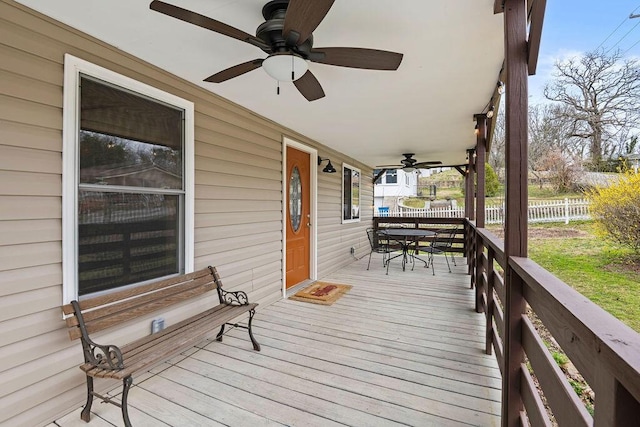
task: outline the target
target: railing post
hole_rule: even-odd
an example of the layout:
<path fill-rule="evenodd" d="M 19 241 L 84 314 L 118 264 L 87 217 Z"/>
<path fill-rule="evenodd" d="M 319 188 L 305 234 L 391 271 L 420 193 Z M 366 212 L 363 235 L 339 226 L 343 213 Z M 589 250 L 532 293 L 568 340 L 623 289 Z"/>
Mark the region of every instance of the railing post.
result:
<path fill-rule="evenodd" d="M 594 417 L 594 427 L 604 426 L 627 427 L 637 426 L 640 412 L 640 404 L 618 380 L 607 370 L 601 368 L 597 377 L 597 382 L 593 387 L 596 397 L 596 403 Z"/>
<path fill-rule="evenodd" d="M 482 238 L 477 234 L 477 230 L 476 228 L 475 249 L 475 271 L 472 273 L 475 277 L 475 309 L 477 313 L 481 313 L 483 311 L 482 300 L 482 295 L 486 288 L 483 279 L 484 266 L 482 260 L 483 253 L 484 249 Z"/>
<path fill-rule="evenodd" d="M 567 198 L 564 199 L 565 213 L 565 224 L 569 224 L 570 215 L 569 208 L 569 199 Z"/>
<path fill-rule="evenodd" d="M 494 250 L 490 247 L 488 247 L 487 259 L 488 257 L 486 274 L 487 278 L 486 297 L 486 310 L 485 314 L 486 318 L 486 330 L 485 334 L 486 338 L 485 352 L 488 356 L 492 354 L 493 338 L 493 316 L 495 300 L 494 299 L 494 276 L 495 272 L 494 267 L 494 256 L 495 258 Z"/>

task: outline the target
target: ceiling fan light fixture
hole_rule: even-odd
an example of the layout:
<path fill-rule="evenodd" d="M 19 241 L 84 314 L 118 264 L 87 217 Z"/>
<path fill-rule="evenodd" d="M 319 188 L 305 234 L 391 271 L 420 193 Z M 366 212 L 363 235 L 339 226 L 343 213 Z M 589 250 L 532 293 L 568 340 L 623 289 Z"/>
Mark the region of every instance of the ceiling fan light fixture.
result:
<path fill-rule="evenodd" d="M 406 166 L 402 169 L 406 172 L 412 172 L 416 169 L 414 167 L 410 166 Z"/>
<path fill-rule="evenodd" d="M 262 67 L 268 75 L 276 80 L 286 82 L 292 82 L 302 77 L 308 71 L 308 64 L 305 59 L 298 55 L 287 52 L 279 52 L 269 55 L 262 63 Z"/>

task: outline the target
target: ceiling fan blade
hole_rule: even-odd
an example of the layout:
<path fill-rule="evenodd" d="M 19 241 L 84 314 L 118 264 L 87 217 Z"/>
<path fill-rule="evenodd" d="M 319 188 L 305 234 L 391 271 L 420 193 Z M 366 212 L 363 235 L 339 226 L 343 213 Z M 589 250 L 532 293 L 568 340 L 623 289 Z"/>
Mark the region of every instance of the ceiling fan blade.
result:
<path fill-rule="evenodd" d="M 375 166 L 375 168 L 382 169 L 382 168 L 389 169 L 397 169 L 402 168 L 405 166 L 403 165 L 377 165 L 379 166 Z"/>
<path fill-rule="evenodd" d="M 443 163 L 440 161 L 427 161 L 423 162 L 419 162 L 412 165 L 411 167 L 418 168 L 427 167 L 435 165 L 440 165 Z"/>
<path fill-rule="evenodd" d="M 333 4 L 335 0 L 291 0 L 288 5 L 284 21 L 284 25 L 282 33 L 288 45 L 300 45 L 306 41 L 324 18 Z"/>
<path fill-rule="evenodd" d="M 302 77 L 298 79 L 293 82 L 296 87 L 303 96 L 309 101 L 313 101 L 321 98 L 325 96 L 325 94 L 320 84 L 313 74 L 308 70 Z"/>
<path fill-rule="evenodd" d="M 204 81 L 209 82 L 216 83 L 220 83 L 233 78 L 241 75 L 261 67 L 263 59 L 256 59 L 228 68 L 206 78 Z"/>
<path fill-rule="evenodd" d="M 345 67 L 366 69 L 379 70 L 396 70 L 399 66 L 403 58 L 403 54 L 394 52 L 373 49 L 340 47 L 335 47 L 331 48 L 320 48 L 312 49 L 308 59 L 312 61 L 325 64 Z"/>
<path fill-rule="evenodd" d="M 153 0 L 150 5 L 150 9 L 183 21 L 215 32 L 253 45 L 262 49 L 271 50 L 270 46 L 260 39 L 248 33 L 203 15 L 157 0 Z"/>

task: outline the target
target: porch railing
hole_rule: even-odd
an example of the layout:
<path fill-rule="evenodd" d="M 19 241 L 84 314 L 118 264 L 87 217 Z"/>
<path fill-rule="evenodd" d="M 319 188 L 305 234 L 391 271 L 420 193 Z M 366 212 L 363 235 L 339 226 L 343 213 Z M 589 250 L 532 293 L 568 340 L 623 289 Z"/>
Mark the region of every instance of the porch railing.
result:
<path fill-rule="evenodd" d="M 518 386 L 519 402 L 511 402 L 508 411 L 519 410 L 520 402 L 525 410 L 520 415 L 522 425 L 551 426 L 549 411 L 560 426 L 637 426 L 640 413 L 640 335 L 528 258 L 512 257 L 506 260 L 502 241 L 485 229 L 476 228 L 473 223 L 467 222 L 470 270 L 472 274 L 472 285 L 476 291 L 476 310 L 486 314 L 486 351 L 489 355 L 493 350 L 503 373 L 506 366 L 519 366 L 518 372 L 511 371 L 511 378 Z M 595 406 L 593 411 L 588 410 L 579 398 L 551 355 L 531 321 L 532 314 L 538 317 L 595 393 Z M 512 324 L 516 330 L 506 331 L 504 308 L 508 305 L 523 308 L 512 315 Z M 505 360 L 504 336 L 508 331 L 512 336 L 511 353 L 514 358 L 526 357 L 522 360 Z M 509 265 L 512 275 L 511 301 L 507 301 L 503 273 Z M 548 403 L 545 408 L 542 397 Z"/>
<path fill-rule="evenodd" d="M 530 223 L 553 222 L 564 222 L 568 224 L 570 221 L 590 219 L 589 206 L 589 201 L 586 199 L 572 199 L 566 198 L 562 200 L 540 201 L 530 201 L 528 207 L 528 220 Z M 401 206 L 397 206 L 392 209 L 378 210 L 375 215 L 381 217 L 387 216 L 396 217 L 419 218 L 463 218 L 465 214 L 464 208 L 437 208 L 427 209 L 409 208 Z M 488 224 L 500 224 L 504 223 L 505 215 L 505 209 L 503 204 L 486 205 L 485 214 L 485 222 Z"/>

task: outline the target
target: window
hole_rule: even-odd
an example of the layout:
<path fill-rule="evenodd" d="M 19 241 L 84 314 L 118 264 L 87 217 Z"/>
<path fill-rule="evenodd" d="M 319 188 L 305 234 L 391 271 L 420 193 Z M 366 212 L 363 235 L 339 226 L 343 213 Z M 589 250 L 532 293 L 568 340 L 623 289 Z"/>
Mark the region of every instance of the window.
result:
<path fill-rule="evenodd" d="M 85 295 L 99 293 L 193 270 L 193 104 L 189 102 L 68 55 L 65 59 L 65 83 L 63 168 L 64 192 L 63 235 L 64 303 Z"/>
<path fill-rule="evenodd" d="M 344 164 L 343 167 L 343 223 L 348 222 L 356 222 L 360 220 L 360 170 Z"/>
<path fill-rule="evenodd" d="M 385 174 L 385 183 L 388 184 L 396 184 L 397 182 L 397 170 L 393 169 L 394 170 L 387 170 Z"/>

